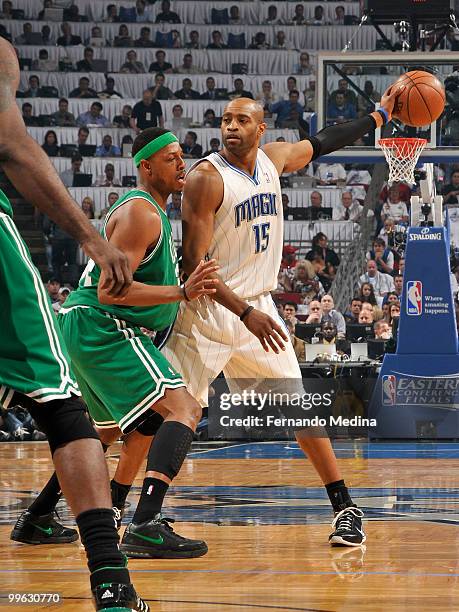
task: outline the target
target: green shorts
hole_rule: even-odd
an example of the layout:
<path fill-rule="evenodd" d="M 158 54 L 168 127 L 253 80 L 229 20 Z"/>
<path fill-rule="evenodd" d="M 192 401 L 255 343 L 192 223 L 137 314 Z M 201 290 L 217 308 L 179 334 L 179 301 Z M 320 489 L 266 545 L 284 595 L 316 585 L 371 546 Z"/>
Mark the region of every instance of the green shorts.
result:
<path fill-rule="evenodd" d="M 21 237 L 11 217 L 0 211 L 0 315 L 2 320 L 0 327 L 0 404 L 7 408 L 15 390 L 27 395 L 40 402 L 44 402 L 68 397 L 73 394 L 79 394 L 76 382 L 70 371 L 68 355 L 49 298 L 38 271 L 33 264 L 27 247 Z"/>
<path fill-rule="evenodd" d="M 98 427 L 107 428 L 118 426 L 125 433 L 133 430 L 149 416 L 151 407 L 164 396 L 166 390 L 185 386 L 182 378 L 153 344 L 151 340 L 141 332 L 140 328 L 103 311 L 92 307 L 84 306 L 74 306 L 61 309 L 58 320 L 71 360 L 72 368 L 91 416 Z"/>

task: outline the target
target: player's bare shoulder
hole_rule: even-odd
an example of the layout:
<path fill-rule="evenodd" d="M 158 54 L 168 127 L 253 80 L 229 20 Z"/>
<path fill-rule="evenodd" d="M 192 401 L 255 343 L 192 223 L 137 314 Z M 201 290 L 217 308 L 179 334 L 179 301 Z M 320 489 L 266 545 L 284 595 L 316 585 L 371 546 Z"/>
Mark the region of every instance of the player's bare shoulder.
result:
<path fill-rule="evenodd" d="M 186 179 L 183 195 L 183 202 L 182 206 L 184 210 L 189 207 L 194 210 L 199 210 L 211 208 L 216 211 L 222 202 L 224 193 L 224 184 L 221 176 L 211 162 L 204 160 L 190 170 Z"/>

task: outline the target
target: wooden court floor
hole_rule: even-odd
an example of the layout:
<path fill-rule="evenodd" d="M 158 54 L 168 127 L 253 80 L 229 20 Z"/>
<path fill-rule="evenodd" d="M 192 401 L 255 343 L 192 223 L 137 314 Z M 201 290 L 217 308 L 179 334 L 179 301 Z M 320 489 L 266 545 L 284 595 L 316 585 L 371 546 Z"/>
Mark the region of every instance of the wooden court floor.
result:
<path fill-rule="evenodd" d="M 367 547 L 355 549 L 331 549 L 327 543 L 331 516 L 328 502 L 313 470 L 293 443 L 278 443 L 230 445 L 196 444 L 167 499 L 167 514 L 177 519 L 176 530 L 184 535 L 206 539 L 210 552 L 203 558 L 191 560 L 132 560 L 129 564 L 135 585 L 154 611 L 206 612 L 355 611 L 442 611 L 459 609 L 459 444 L 397 443 L 389 444 L 337 442 L 335 446 L 343 473 L 352 490 L 353 495 L 366 514 Z M 46 443 L 0 444 L 0 503 L 0 593 L 20 592 L 59 593 L 65 598 L 60 606 L 11 606 L 0 600 L 0 610 L 59 610 L 84 612 L 92 610 L 83 550 L 78 543 L 60 546 L 29 546 L 11 542 L 8 538 L 11 525 L 48 477 L 51 466 Z M 140 492 L 141 477 L 130 495 L 131 513 Z M 108 461 L 113 472 L 119 449 L 114 446 Z M 74 521 L 64 505 L 60 509 L 67 525 Z"/>

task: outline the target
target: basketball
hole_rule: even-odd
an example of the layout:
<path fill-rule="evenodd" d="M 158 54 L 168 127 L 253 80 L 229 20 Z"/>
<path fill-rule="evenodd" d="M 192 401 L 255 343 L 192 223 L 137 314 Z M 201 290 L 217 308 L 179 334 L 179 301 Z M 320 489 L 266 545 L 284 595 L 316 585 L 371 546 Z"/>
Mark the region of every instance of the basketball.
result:
<path fill-rule="evenodd" d="M 445 94 L 443 86 L 437 78 L 432 74 L 428 72 L 419 70 L 414 70 L 404 74 L 394 83 L 394 87 L 402 84 L 405 88 L 397 99 L 394 109 L 393 115 L 403 123 L 410 126 L 419 127 L 429 125 L 441 115 L 444 109 L 445 103 Z"/>

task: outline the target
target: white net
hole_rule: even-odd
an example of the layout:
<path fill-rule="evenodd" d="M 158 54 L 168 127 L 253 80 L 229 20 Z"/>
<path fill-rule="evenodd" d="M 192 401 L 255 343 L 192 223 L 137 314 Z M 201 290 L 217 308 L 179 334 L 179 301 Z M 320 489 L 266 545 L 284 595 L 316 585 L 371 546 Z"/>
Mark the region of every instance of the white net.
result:
<path fill-rule="evenodd" d="M 427 142 L 425 139 L 409 138 L 388 138 L 379 140 L 379 144 L 385 155 L 389 168 L 389 184 L 399 181 L 405 182 L 411 185 L 415 183 L 414 171 L 419 157 Z"/>

